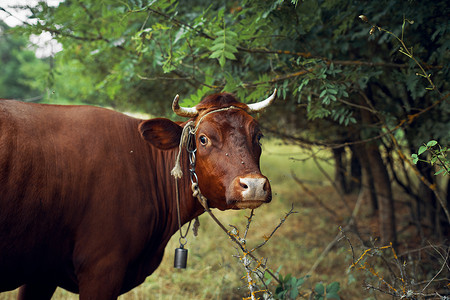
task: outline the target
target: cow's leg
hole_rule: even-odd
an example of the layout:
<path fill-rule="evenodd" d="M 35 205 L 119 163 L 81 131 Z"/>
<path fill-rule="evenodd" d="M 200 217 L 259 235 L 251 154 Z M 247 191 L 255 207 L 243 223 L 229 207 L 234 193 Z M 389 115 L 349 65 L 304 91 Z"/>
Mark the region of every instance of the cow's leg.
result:
<path fill-rule="evenodd" d="M 50 300 L 57 287 L 56 285 L 40 282 L 34 282 L 32 283 L 28 283 L 20 287 L 18 296 L 18 300 Z"/>
<path fill-rule="evenodd" d="M 85 277 L 81 277 L 79 284 L 79 300 L 116 300 L 120 293 L 121 285 L 121 280 L 118 280 L 109 274 L 99 274 L 98 276 L 92 277 L 93 276 Z"/>
<path fill-rule="evenodd" d="M 124 269 L 118 261 L 111 261 L 107 262 L 103 261 L 99 263 L 91 265 L 80 270 L 77 275 L 79 283 L 79 288 L 80 300 L 115 300 L 119 296 L 124 277 Z"/>

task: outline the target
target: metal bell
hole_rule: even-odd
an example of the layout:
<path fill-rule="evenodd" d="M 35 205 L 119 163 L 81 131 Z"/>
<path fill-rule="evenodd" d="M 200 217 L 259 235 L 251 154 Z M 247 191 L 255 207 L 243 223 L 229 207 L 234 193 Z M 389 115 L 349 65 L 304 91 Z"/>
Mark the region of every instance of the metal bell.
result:
<path fill-rule="evenodd" d="M 187 264 L 187 260 L 188 250 L 183 248 L 183 245 L 181 245 L 180 248 L 176 248 L 175 250 L 174 261 L 174 267 L 180 269 L 185 269 Z"/>

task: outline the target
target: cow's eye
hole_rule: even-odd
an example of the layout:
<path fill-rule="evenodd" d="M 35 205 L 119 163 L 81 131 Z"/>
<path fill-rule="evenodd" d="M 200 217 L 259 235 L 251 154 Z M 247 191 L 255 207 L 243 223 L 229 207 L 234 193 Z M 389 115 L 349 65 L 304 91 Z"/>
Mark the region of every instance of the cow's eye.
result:
<path fill-rule="evenodd" d="M 204 146 L 208 143 L 208 139 L 205 135 L 201 135 L 199 138 L 200 143 Z"/>

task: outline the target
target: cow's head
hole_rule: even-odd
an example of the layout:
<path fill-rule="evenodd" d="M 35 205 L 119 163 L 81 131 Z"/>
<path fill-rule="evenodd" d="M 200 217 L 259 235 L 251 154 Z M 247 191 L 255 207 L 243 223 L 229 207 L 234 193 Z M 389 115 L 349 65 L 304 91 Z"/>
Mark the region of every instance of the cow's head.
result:
<path fill-rule="evenodd" d="M 263 136 L 257 122 L 250 114 L 262 110 L 273 102 L 275 98 L 276 90 L 269 98 L 258 103 L 248 105 L 237 101 L 233 95 L 225 93 L 210 95 L 193 108 L 183 108 L 178 105 L 178 95 L 173 102 L 173 111 L 182 117 L 190 117 L 195 124 L 196 162 L 195 170 L 197 175 L 200 189 L 208 201 L 209 206 L 223 210 L 228 209 L 254 208 L 271 201 L 271 188 L 268 179 L 261 174 L 259 161 L 261 153 L 260 139 Z M 167 119 L 159 118 L 141 122 L 139 129 L 143 138 L 159 149 L 167 150 L 178 147 L 184 124 L 180 125 Z"/>

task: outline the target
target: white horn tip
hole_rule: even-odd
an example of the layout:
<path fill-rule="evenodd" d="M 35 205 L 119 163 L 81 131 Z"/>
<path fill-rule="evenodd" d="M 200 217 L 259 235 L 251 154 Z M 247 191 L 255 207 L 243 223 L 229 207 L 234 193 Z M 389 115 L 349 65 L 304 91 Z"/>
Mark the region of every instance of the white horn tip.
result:
<path fill-rule="evenodd" d="M 272 104 L 272 103 L 276 98 L 277 89 L 274 89 L 274 91 L 271 96 L 270 96 L 266 99 L 260 102 L 251 104 L 248 105 L 248 112 L 250 113 L 259 112 L 263 110 Z"/>

